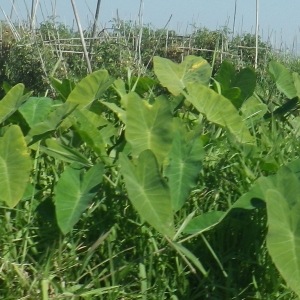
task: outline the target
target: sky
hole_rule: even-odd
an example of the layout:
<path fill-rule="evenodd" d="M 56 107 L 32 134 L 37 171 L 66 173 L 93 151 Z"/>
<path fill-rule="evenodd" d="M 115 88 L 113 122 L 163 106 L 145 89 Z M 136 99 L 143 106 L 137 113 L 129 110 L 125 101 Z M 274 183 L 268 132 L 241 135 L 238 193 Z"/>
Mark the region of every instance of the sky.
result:
<path fill-rule="evenodd" d="M 141 1 L 143 2 L 142 15 L 144 24 L 151 24 L 155 29 L 163 28 L 171 17 L 170 21 L 167 28 L 176 31 L 180 34 L 191 32 L 193 26 L 204 27 L 213 30 L 226 26 L 231 30 L 233 29 L 235 6 L 236 3 L 235 33 L 241 33 L 246 32 L 255 33 L 256 8 L 256 0 L 101 0 L 101 5 L 99 19 L 99 28 L 110 27 L 110 21 L 117 17 L 117 11 L 121 20 L 128 21 L 130 20 L 138 22 L 138 16 Z M 284 47 L 289 47 L 292 52 L 293 45 L 300 45 L 300 24 L 299 20 L 300 4 L 300 0 L 259 0 L 259 32 L 264 41 L 269 39 L 275 48 Z M 71 3 L 71 0 L 39 0 L 39 5 L 37 9 L 38 22 L 43 20 L 41 11 L 45 17 L 52 15 L 53 7 L 55 7 L 57 20 L 72 26 L 74 19 L 74 15 Z M 14 1 L 16 10 L 13 13 L 13 19 L 25 19 L 28 15 L 24 3 L 31 9 L 32 0 L 0 0 L 0 8 L 10 17 L 12 4 Z M 74 0 L 78 11 L 81 22 L 83 27 L 93 20 L 93 16 L 96 10 L 97 0 Z M 5 19 L 4 14 L 0 11 L 0 19 Z"/>

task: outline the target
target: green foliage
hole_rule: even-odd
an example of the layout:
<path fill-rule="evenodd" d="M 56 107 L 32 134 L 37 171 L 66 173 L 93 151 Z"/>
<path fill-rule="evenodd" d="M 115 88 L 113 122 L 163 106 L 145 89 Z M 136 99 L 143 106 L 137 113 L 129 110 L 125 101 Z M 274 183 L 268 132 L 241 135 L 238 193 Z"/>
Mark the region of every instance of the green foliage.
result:
<path fill-rule="evenodd" d="M 75 163 L 67 167 L 66 169 L 62 174 L 54 190 L 55 196 L 56 216 L 58 225 L 63 233 L 65 234 L 69 232 L 79 220 L 83 212 L 84 212 L 95 196 L 100 186 L 103 175 L 103 164 L 97 164 L 90 168 L 85 174 L 82 165 Z"/>
<path fill-rule="evenodd" d="M 29 173 L 31 169 L 31 161 L 27 149 L 23 134 L 22 134 L 21 130 L 17 125 L 13 125 L 6 129 L 5 134 L 0 139 L 0 170 L 1 168 L 0 177 L 0 201 L 5 202 L 9 207 L 13 207 L 21 200 L 29 179 Z"/>
<path fill-rule="evenodd" d="M 194 56 L 188 56 L 181 64 L 177 64 L 170 61 L 170 60 L 158 57 L 154 57 L 154 71 L 159 80 L 163 86 L 168 88 L 168 89 L 174 96 L 178 96 L 186 86 L 190 82 L 196 82 L 200 83 L 204 85 L 208 85 L 210 78 L 211 73 L 211 69 L 208 63 L 203 58 Z"/>
<path fill-rule="evenodd" d="M 153 153 L 149 150 L 144 150 L 139 156 L 136 167 L 132 166 L 124 154 L 120 157 L 121 171 L 124 176 L 126 187 L 128 191 L 130 199 L 142 218 L 149 222 L 151 224 L 160 232 L 172 238 L 175 232 L 174 226 L 172 206 L 171 202 L 169 189 L 166 183 L 160 174 L 158 163 Z"/>
<path fill-rule="evenodd" d="M 211 78 L 211 66 L 202 58 L 189 56 L 180 64 L 158 57 L 154 58 L 154 71 L 158 80 L 146 77 L 136 77 L 129 71 L 127 81 L 111 78 L 106 70 L 97 70 L 76 84 L 69 80 L 50 79 L 60 99 L 24 96 L 24 86 L 19 84 L 7 90 L 7 95 L 1 100 L 0 181 L 1 199 L 0 232 L 1 256 L 0 292 L 8 299 L 27 297 L 35 298 L 39 290 L 45 299 L 72 297 L 108 299 L 237 299 L 245 298 L 268 299 L 292 299 L 299 291 L 295 281 L 299 274 L 286 263 L 292 261 L 299 267 L 297 226 L 299 153 L 297 139 L 300 119 L 286 106 L 280 112 L 281 118 L 273 117 L 273 109 L 282 105 L 275 103 L 273 107 L 257 95 L 254 84 L 256 75 L 250 67 L 238 71 L 229 63 L 223 63 L 215 78 Z M 284 85 L 278 78 L 287 71 L 271 63 L 279 89 Z M 294 73 L 292 77 L 296 92 L 298 89 L 298 77 Z M 283 244 L 289 249 L 285 253 L 279 245 Z M 266 117 L 267 109 L 272 115 Z"/>

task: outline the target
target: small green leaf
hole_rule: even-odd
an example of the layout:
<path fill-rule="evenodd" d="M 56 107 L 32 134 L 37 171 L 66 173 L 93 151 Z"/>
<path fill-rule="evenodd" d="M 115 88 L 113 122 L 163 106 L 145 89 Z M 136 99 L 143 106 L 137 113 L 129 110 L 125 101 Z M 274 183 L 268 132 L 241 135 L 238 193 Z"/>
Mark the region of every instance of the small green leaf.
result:
<path fill-rule="evenodd" d="M 222 221 L 227 214 L 227 212 L 217 211 L 211 211 L 213 212 L 208 212 L 200 215 L 192 219 L 188 224 L 183 231 L 184 232 L 190 234 L 195 234 L 199 233 L 199 234 L 210 229 Z"/>
<path fill-rule="evenodd" d="M 24 93 L 24 85 L 22 84 L 17 84 L 9 90 L 5 96 L 0 102 L 0 123 L 2 123 L 14 113 L 29 97 L 30 93 L 23 95 Z"/>
<path fill-rule="evenodd" d="M 250 124 L 250 125 L 254 124 L 258 121 L 261 120 L 266 113 L 268 109 L 266 105 L 260 101 L 257 97 L 253 96 L 252 96 L 245 101 L 241 107 L 242 117 L 246 124 Z"/>
<path fill-rule="evenodd" d="M 66 169 L 61 176 L 54 190 L 56 210 L 56 214 L 58 225 L 63 233 L 67 234 L 79 220 L 82 214 L 87 208 L 96 194 L 102 181 L 104 168 L 102 164 L 97 164 L 92 167 L 85 173 L 83 167 L 75 163 L 66 168 Z"/>
<path fill-rule="evenodd" d="M 50 79 L 51 83 L 54 88 L 59 94 L 64 101 L 66 100 L 72 91 L 75 87 L 76 86 L 74 82 L 73 82 L 68 79 L 63 79 L 61 82 L 60 80 L 53 77 L 50 77 Z"/>
<path fill-rule="evenodd" d="M 3 137 L 0 138 L 0 200 L 6 203 L 11 208 L 15 206 L 21 199 L 26 189 L 29 178 L 29 173 L 31 169 L 31 161 L 21 129 L 17 125 L 13 125 L 8 128 Z"/>
<path fill-rule="evenodd" d="M 89 119 L 88 116 L 91 114 L 84 114 L 85 110 L 83 111 L 76 110 L 75 112 L 74 110 L 74 115 L 76 118 L 77 122 L 74 126 L 76 131 L 80 136 L 85 143 L 94 151 L 96 152 L 96 153 L 102 161 L 104 163 L 107 165 L 111 165 L 106 149 L 106 147 L 100 132 L 92 121 L 93 121 L 93 118 Z"/>
<path fill-rule="evenodd" d="M 136 167 L 132 164 L 124 154 L 120 153 L 121 172 L 124 177 L 126 187 L 130 200 L 142 219 L 144 219 L 152 226 L 161 233 L 166 235 L 171 238 L 174 236 L 175 228 L 174 229 L 173 213 L 169 189 L 165 181 L 162 177 L 160 173 L 157 161 L 151 150 L 145 150 L 139 156 Z"/>

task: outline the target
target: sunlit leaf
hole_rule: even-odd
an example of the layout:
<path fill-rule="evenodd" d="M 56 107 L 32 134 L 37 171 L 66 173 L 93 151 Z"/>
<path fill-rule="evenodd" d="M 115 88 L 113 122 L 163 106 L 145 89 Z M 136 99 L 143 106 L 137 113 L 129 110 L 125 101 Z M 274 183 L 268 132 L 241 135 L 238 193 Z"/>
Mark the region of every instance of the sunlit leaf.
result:
<path fill-rule="evenodd" d="M 202 160 L 204 156 L 203 146 L 200 137 L 187 141 L 187 138 L 182 131 L 177 130 L 174 134 L 172 148 L 168 156 L 170 161 L 165 171 L 165 174 L 168 178 L 168 183 L 170 187 L 172 203 L 174 211 L 178 211 L 183 205 L 187 199 L 190 193 L 192 188 L 196 186 L 197 182 L 198 175 L 201 169 L 202 164 Z"/>
<path fill-rule="evenodd" d="M 161 84 L 165 87 L 175 96 L 179 95 L 189 82 L 195 82 L 200 83 L 207 86 L 209 82 L 211 74 L 211 68 L 207 61 L 200 57 L 190 55 L 184 58 L 184 61 L 180 64 L 175 63 L 168 59 L 163 58 L 155 56 L 153 60 L 154 64 L 154 72 Z"/>
<path fill-rule="evenodd" d="M 173 213 L 169 189 L 165 181 L 162 177 L 160 173 L 156 158 L 150 150 L 145 150 L 140 154 L 137 163 L 135 167 L 123 153 L 120 154 L 121 172 L 124 177 L 125 183 L 129 198 L 132 204 L 138 212 L 141 218 L 145 220 L 157 230 L 171 238 L 174 236 L 175 228 L 174 229 Z"/>
<path fill-rule="evenodd" d="M 104 91 L 113 83 L 113 81 L 108 74 L 107 70 L 98 70 L 87 76 L 79 82 L 68 96 L 66 101 L 79 106 L 76 108 L 80 109 L 85 108 L 91 105 L 95 100 L 99 98 Z"/>
<path fill-rule="evenodd" d="M 39 123 L 44 121 L 49 113 L 50 113 L 52 104 L 53 104 L 53 100 L 49 98 L 43 97 L 30 97 L 19 109 L 19 111 L 23 116 L 29 126 L 31 127 Z"/>
<path fill-rule="evenodd" d="M 29 173 L 31 169 L 31 161 L 21 129 L 17 125 L 13 125 L 8 128 L 3 137 L 0 138 L 0 200 L 6 203 L 10 207 L 14 207 L 21 199 L 25 191 L 29 178 Z"/>
<path fill-rule="evenodd" d="M 239 142 L 243 143 L 254 144 L 254 139 L 251 135 L 246 125 L 243 121 L 238 112 L 231 102 L 223 96 L 218 94 L 209 88 L 202 85 L 198 83 L 190 83 L 187 87 L 188 95 L 187 93 L 187 98 L 195 107 L 198 111 L 202 113 L 206 116 L 208 120 L 225 128 L 229 130 L 235 137 Z"/>
<path fill-rule="evenodd" d="M 7 118 L 8 118 L 28 99 L 30 95 L 30 93 L 23 95 L 24 93 L 24 85 L 22 84 L 17 84 L 9 90 L 5 96 L 0 102 L 0 123 L 4 122 Z"/>
<path fill-rule="evenodd" d="M 126 114 L 126 129 L 125 133 L 126 139 L 132 147 L 133 156 L 138 156 L 143 150 L 150 149 L 156 156 L 159 164 L 161 164 L 163 160 L 171 149 L 173 133 L 172 126 L 172 116 L 169 101 L 163 96 L 156 98 L 155 103 L 151 106 L 147 101 L 143 100 L 135 93 L 130 93 L 128 96 L 128 102 Z"/>
<path fill-rule="evenodd" d="M 299 181 L 296 175 L 291 172 L 288 168 L 282 168 L 277 175 L 277 183 L 274 189 L 269 189 L 266 191 L 266 195 L 268 222 L 267 247 L 274 263 L 281 274 L 286 281 L 289 287 L 293 289 L 298 296 L 300 296 L 300 220 L 300 188 Z"/>

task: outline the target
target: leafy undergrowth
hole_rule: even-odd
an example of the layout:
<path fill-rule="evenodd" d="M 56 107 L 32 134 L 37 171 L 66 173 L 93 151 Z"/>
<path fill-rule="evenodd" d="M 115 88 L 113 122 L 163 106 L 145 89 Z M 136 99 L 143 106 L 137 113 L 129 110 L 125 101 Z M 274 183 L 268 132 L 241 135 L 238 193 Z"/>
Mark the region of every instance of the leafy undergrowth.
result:
<path fill-rule="evenodd" d="M 1 138 L 0 143 L 0 299 L 261 299 L 296 299 L 299 291 L 295 282 L 299 277 L 298 231 L 299 161 L 298 75 L 289 73 L 283 66 L 271 62 L 270 73 L 276 90 L 267 102 L 257 93 L 256 74 L 250 67 L 238 72 L 228 61 L 222 64 L 216 76 L 212 78 L 210 65 L 202 57 L 190 56 L 180 65 L 159 57 L 154 57 L 154 72 L 158 79 L 134 77 L 129 71 L 127 81 L 112 79 L 105 70 L 96 71 L 76 85 L 67 79 L 60 81 L 51 77 L 52 86 L 59 96 L 55 99 L 44 97 L 31 97 L 22 84 L 6 88 L 7 95 L 0 101 Z M 279 244 L 287 245 L 288 254 L 282 259 L 284 251 Z M 277 203 L 281 210 L 277 213 Z"/>

